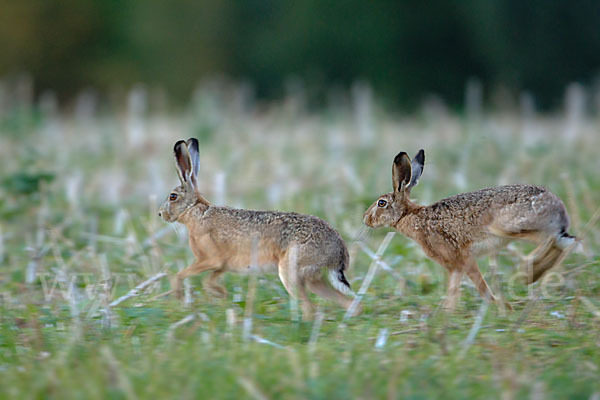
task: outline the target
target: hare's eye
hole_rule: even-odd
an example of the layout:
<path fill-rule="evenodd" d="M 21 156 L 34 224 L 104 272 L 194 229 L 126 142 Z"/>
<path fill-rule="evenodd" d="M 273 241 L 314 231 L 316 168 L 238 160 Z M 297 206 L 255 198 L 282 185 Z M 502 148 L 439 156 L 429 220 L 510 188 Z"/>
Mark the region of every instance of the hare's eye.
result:
<path fill-rule="evenodd" d="M 169 197 L 170 202 L 171 201 L 175 201 L 178 197 L 179 196 L 175 193 L 171 193 Z"/>
<path fill-rule="evenodd" d="M 387 205 L 387 201 L 382 199 L 380 199 L 377 204 L 379 208 L 380 207 L 385 207 Z"/>

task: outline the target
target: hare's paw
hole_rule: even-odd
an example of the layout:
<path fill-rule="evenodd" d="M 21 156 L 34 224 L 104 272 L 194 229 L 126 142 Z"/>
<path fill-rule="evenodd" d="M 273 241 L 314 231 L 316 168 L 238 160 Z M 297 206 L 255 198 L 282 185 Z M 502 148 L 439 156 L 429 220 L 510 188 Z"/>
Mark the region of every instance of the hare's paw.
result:
<path fill-rule="evenodd" d="M 205 283 L 204 285 L 204 289 L 210 294 L 216 297 L 221 298 L 226 298 L 227 296 L 227 290 L 222 286 L 218 284 L 210 283 L 212 284 Z"/>

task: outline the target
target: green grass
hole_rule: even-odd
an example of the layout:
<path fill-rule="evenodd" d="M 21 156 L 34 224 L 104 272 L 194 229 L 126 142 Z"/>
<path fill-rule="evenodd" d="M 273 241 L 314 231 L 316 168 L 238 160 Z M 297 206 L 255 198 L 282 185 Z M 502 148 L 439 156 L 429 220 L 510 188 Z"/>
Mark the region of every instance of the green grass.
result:
<path fill-rule="evenodd" d="M 596 398 L 600 392 L 600 270 L 598 230 L 593 216 L 600 202 L 598 121 L 589 118 L 578 121 L 575 138 L 564 137 L 566 120 L 554 115 L 525 121 L 518 115 L 487 115 L 476 121 L 431 113 L 399 119 L 377 109 L 371 117 L 372 133 L 359 133 L 357 117 L 349 109 L 309 116 L 281 106 L 262 114 L 241 114 L 226 102 L 211 115 L 196 113 L 136 118 L 57 116 L 35 113 L 3 117 L 0 151 L 0 375 L 0 398 L 227 398 L 414 398 Z M 228 274 L 223 278 L 230 295 L 220 301 L 203 292 L 200 276 L 191 279 L 193 303 L 185 305 L 170 297 L 154 297 L 170 288 L 164 278 L 145 292 L 110 309 L 110 319 L 104 312 L 106 304 L 160 271 L 172 274 L 192 260 L 183 228 L 173 229 L 158 219 L 155 209 L 177 180 L 170 153 L 174 140 L 202 132 L 201 185 L 207 198 L 238 207 L 287 210 L 317 215 L 331 222 L 349 243 L 353 260 L 348 276 L 358 290 L 371 261 L 355 242 L 366 206 L 391 187 L 391 160 L 398 151 L 426 148 L 427 160 L 422 180 L 412 196 L 425 204 L 458 192 L 497 184 L 521 182 L 546 185 L 564 200 L 572 218 L 572 233 L 584 238 L 584 254 L 572 254 L 557 272 L 558 286 L 536 285 L 532 289 L 510 281 L 517 261 L 509 252 L 501 254 L 496 289 L 513 304 L 515 311 L 505 313 L 492 304 L 486 309 L 470 282 L 463 280 L 461 305 L 456 313 L 448 316 L 438 309 L 445 290 L 445 272 L 407 239 L 396 234 L 383 256 L 401 278 L 380 270 L 363 299 L 365 313 L 344 323 L 343 312 L 333 304 L 314 298 L 323 316 L 322 325 L 293 320 L 288 297 L 275 275 L 258 277 L 252 315 L 252 333 L 268 343 L 243 338 L 248 277 Z M 366 237 L 366 243 L 374 252 L 387 232 L 379 229 Z M 470 343 L 467 338 L 480 317 L 481 325 Z M 491 281 L 485 258 L 479 261 L 486 278 Z M 191 315 L 193 319 L 174 328 L 174 324 Z M 529 245 L 517 245 L 519 251 L 531 250 Z"/>

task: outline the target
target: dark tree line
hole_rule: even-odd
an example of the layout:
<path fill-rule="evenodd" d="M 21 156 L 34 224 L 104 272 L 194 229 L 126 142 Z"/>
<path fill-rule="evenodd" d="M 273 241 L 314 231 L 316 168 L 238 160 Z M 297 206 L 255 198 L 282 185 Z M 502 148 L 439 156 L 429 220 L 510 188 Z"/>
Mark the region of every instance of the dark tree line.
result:
<path fill-rule="evenodd" d="M 287 77 L 299 78 L 317 98 L 324 88 L 335 86 L 346 87 L 357 79 L 368 81 L 390 101 L 403 105 L 416 104 L 426 93 L 437 93 L 455 105 L 462 103 L 465 83 L 471 77 L 478 77 L 487 89 L 502 86 L 517 93 L 524 89 L 533 92 L 540 106 L 551 107 L 560 101 L 566 84 L 573 81 L 589 84 L 598 76 L 600 62 L 600 2 L 591 0 L 427 0 L 305 0 L 299 1 L 257 0 L 0 0 L 0 77 L 26 71 L 34 77 L 36 90 L 53 89 L 65 100 L 84 87 L 106 89 L 115 84 L 128 85 L 141 81 L 166 87 L 175 98 L 185 99 L 200 77 L 219 74 L 250 81 L 260 97 L 272 98 L 282 95 Z"/>

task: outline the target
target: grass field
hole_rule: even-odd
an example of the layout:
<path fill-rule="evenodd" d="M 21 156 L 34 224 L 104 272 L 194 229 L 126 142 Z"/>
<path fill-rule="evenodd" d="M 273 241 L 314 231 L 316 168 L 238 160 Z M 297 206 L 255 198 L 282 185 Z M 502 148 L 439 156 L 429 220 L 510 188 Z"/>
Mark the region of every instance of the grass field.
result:
<path fill-rule="evenodd" d="M 176 114 L 145 110 L 143 93 L 133 93 L 124 111 L 95 113 L 83 99 L 73 112 L 57 115 L 49 105 L 16 107 L 2 110 L 0 132 L 0 398 L 213 398 L 218 399 L 463 398 L 600 398 L 600 236 L 596 222 L 600 200 L 600 121 L 576 110 L 550 115 L 514 112 L 457 115 L 435 105 L 409 116 L 389 114 L 372 103 L 368 95 L 312 113 L 303 111 L 301 99 L 291 98 L 272 108 L 258 108 L 238 94 L 200 90 L 188 109 Z M 362 214 L 369 204 L 391 188 L 391 162 L 396 152 L 426 149 L 427 161 L 421 183 L 413 191 L 413 199 L 426 204 L 451 194 L 504 183 L 533 183 L 547 186 L 564 200 L 572 219 L 571 233 L 583 237 L 584 251 L 573 255 L 546 281 L 529 288 L 510 278 L 517 272 L 515 251 L 529 252 L 531 245 L 515 244 L 513 252 L 502 252 L 496 275 L 489 272 L 487 259 L 478 260 L 485 276 L 516 309 L 511 313 L 483 303 L 470 282 L 464 279 L 459 310 L 451 316 L 438 310 L 445 291 L 445 270 L 425 257 L 417 245 L 396 234 L 381 257 L 394 273 L 379 269 L 363 298 L 364 314 L 344 322 L 343 309 L 314 297 L 319 309 L 315 322 L 298 321 L 294 307 L 276 276 L 224 276 L 229 297 L 217 301 L 202 290 L 202 276 L 190 279 L 186 304 L 160 295 L 169 289 L 168 278 L 157 279 L 135 296 L 112 306 L 111 302 L 160 272 L 172 274 L 192 261 L 184 226 L 164 224 L 157 216 L 157 206 L 177 182 L 171 150 L 176 139 L 196 136 L 201 142 L 201 189 L 213 203 L 247 208 L 288 210 L 320 216 L 337 228 L 348 243 L 352 260 L 348 276 L 357 291 L 372 264 L 368 253 L 377 251 L 388 231 L 362 232 Z M 248 285 L 257 284 L 255 297 L 247 297 Z"/>

